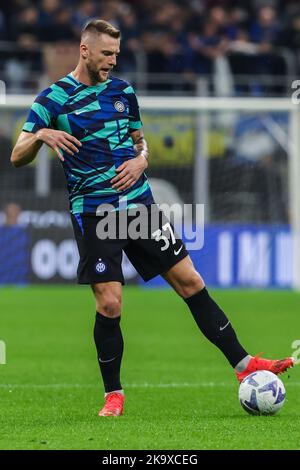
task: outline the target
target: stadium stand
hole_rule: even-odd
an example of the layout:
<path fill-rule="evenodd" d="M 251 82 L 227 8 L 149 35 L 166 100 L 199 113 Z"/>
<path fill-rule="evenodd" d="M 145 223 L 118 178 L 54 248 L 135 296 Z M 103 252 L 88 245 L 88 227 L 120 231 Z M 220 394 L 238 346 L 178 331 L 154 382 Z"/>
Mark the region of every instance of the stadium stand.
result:
<path fill-rule="evenodd" d="M 280 95 L 285 94 L 290 78 L 299 72 L 300 18 L 299 1 L 259 0 L 251 2 L 240 0 L 223 1 L 201 0 L 145 0 L 141 2 L 133 0 L 110 0 L 106 1 L 82 0 L 77 1 L 65 0 L 13 0 L 0 5 L 0 33 L 1 79 L 6 81 L 9 92 L 34 92 L 39 89 L 42 80 L 47 80 L 47 62 L 51 47 L 57 48 L 59 44 L 76 44 L 84 23 L 92 17 L 102 17 L 123 30 L 123 52 L 119 62 L 117 71 L 130 77 L 135 83 L 139 92 L 156 93 L 195 93 L 199 77 L 206 83 L 200 92 L 219 94 L 213 80 L 215 74 L 222 72 L 223 79 L 230 83 L 228 75 L 233 79 L 232 86 L 227 87 L 227 94 Z M 77 62 L 76 50 L 73 54 L 73 61 Z M 64 59 L 71 54 L 60 54 Z M 57 63 L 57 75 L 61 70 Z"/>

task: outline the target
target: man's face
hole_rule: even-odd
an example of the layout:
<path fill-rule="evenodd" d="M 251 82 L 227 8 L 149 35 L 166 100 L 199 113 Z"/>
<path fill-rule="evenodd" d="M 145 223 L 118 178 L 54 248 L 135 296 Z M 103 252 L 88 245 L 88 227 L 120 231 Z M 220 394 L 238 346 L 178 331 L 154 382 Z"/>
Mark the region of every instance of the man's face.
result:
<path fill-rule="evenodd" d="M 120 40 L 112 37 L 106 34 L 99 34 L 99 35 L 91 37 L 85 44 L 81 46 L 82 53 L 84 58 L 88 74 L 93 84 L 106 81 L 108 78 L 110 70 L 116 65 L 118 55 L 120 51 Z"/>

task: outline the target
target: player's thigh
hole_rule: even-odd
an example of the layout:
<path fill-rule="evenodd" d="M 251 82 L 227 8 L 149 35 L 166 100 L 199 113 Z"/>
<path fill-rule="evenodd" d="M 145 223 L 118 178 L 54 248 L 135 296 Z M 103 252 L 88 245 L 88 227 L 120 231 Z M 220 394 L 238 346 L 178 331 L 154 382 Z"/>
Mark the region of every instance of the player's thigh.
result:
<path fill-rule="evenodd" d="M 143 237 L 133 239 L 131 235 L 128 245 L 124 247 L 124 251 L 135 268 L 145 281 L 147 281 L 158 275 L 160 275 L 166 272 L 184 258 L 189 255 L 182 241 L 176 232 L 172 224 L 158 207 L 154 205 L 148 208 L 148 215 L 143 222 L 144 227 L 147 226 Z"/>
<path fill-rule="evenodd" d="M 98 217 L 91 215 L 80 214 L 82 215 L 72 216 L 72 220 L 75 237 L 79 252 L 80 258 L 77 273 L 78 283 L 83 284 L 91 284 L 104 283 L 114 281 L 124 283 L 122 268 L 122 249 L 126 241 L 114 239 L 99 239 L 97 235 L 97 225 L 99 221 Z"/>

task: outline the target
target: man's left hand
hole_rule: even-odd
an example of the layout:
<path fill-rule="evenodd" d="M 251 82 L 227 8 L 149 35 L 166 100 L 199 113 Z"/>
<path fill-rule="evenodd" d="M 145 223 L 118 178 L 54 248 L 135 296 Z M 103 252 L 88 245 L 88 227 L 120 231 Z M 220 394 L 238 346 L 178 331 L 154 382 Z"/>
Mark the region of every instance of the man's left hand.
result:
<path fill-rule="evenodd" d="M 112 188 L 119 190 L 117 191 L 122 191 L 128 189 L 133 186 L 143 173 L 148 165 L 147 159 L 142 155 L 140 155 L 132 159 L 128 160 L 122 164 L 116 169 L 117 175 L 111 180 Z"/>

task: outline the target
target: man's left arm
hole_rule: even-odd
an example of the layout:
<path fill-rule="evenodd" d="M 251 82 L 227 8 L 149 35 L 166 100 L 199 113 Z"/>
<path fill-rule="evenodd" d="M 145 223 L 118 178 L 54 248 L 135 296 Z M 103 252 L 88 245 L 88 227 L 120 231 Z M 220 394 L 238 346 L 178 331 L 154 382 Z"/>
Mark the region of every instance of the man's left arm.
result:
<path fill-rule="evenodd" d="M 142 128 L 131 131 L 131 136 L 134 144 L 134 148 L 136 153 L 136 157 L 125 162 L 116 169 L 117 174 L 118 175 L 111 180 L 112 186 L 115 189 L 122 191 L 127 189 L 134 185 L 141 176 L 148 166 L 148 148 L 146 140 L 145 140 Z"/>
<path fill-rule="evenodd" d="M 132 138 L 134 143 L 134 147 L 136 152 L 136 157 L 140 156 L 141 155 L 145 158 L 147 162 L 147 167 L 148 165 L 148 158 L 149 154 L 148 150 L 148 146 L 144 136 L 143 131 L 144 130 L 140 129 L 132 132 L 131 135 Z"/>

